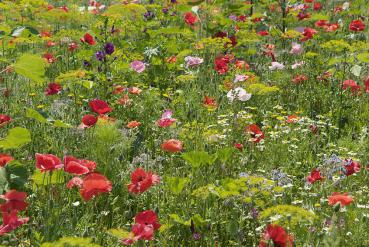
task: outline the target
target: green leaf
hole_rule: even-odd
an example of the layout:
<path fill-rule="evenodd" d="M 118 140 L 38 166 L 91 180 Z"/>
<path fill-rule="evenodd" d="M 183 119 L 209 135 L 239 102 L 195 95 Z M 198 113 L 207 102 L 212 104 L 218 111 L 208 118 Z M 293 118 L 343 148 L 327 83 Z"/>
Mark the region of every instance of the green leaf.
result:
<path fill-rule="evenodd" d="M 204 151 L 193 151 L 185 153 L 182 154 L 182 158 L 188 162 L 192 167 L 197 168 L 204 165 L 209 164 L 213 164 L 216 159 L 216 155 L 211 155 Z"/>
<path fill-rule="evenodd" d="M 167 177 L 165 180 L 168 185 L 169 189 L 175 194 L 177 194 L 177 195 L 181 193 L 185 186 L 189 181 L 189 179 L 188 178 L 172 177 Z"/>
<path fill-rule="evenodd" d="M 41 171 L 37 170 L 36 170 L 32 176 L 31 179 L 33 181 L 34 185 L 43 186 L 50 184 L 54 184 L 63 183 L 64 181 L 63 171 L 61 170 L 54 171 L 51 173 L 50 172 L 46 173 L 42 173 Z M 50 180 L 50 176 L 51 174 L 51 179 Z"/>
<path fill-rule="evenodd" d="M 46 118 L 43 117 L 45 116 L 43 116 L 37 111 L 33 109 L 29 108 L 27 108 L 26 113 L 26 117 L 34 119 L 39 122 L 42 123 L 46 123 L 48 122 Z"/>
<path fill-rule="evenodd" d="M 369 54 L 368 52 L 366 53 L 361 53 L 357 55 L 357 59 L 362 62 L 369 63 Z"/>
<path fill-rule="evenodd" d="M 66 128 L 70 128 L 73 127 L 69 124 L 65 123 L 60 120 L 55 120 L 55 121 L 53 126 L 55 127 Z"/>
<path fill-rule="evenodd" d="M 9 130 L 8 134 L 4 139 L 0 140 L 0 148 L 7 149 L 15 149 L 19 148 L 23 146 L 31 141 L 31 135 L 29 131 L 27 129 L 19 127 L 15 127 L 15 128 Z"/>
<path fill-rule="evenodd" d="M 219 149 L 217 152 L 217 158 L 223 163 L 224 163 L 230 158 L 231 158 L 235 150 L 235 148 L 226 147 L 226 148 Z"/>
<path fill-rule="evenodd" d="M 13 67 L 17 73 L 39 84 L 42 84 L 45 80 L 45 72 L 46 64 L 44 60 L 40 57 L 36 55 L 29 54 L 25 54 L 18 58 L 18 59 L 14 65 Z"/>
<path fill-rule="evenodd" d="M 4 194 L 2 193 L 8 189 L 8 184 L 6 170 L 4 167 L 0 167 L 0 194 Z"/>
<path fill-rule="evenodd" d="M 12 161 L 5 167 L 8 175 L 8 181 L 10 185 L 10 188 L 15 189 L 21 190 L 21 189 L 27 181 L 28 179 L 28 171 L 26 167 L 24 165 L 17 161 Z"/>
<path fill-rule="evenodd" d="M 108 233 L 114 236 L 115 237 L 120 238 L 118 239 L 123 239 L 129 237 L 130 233 L 130 232 L 127 231 L 122 229 L 111 229 L 107 231 L 109 232 Z"/>

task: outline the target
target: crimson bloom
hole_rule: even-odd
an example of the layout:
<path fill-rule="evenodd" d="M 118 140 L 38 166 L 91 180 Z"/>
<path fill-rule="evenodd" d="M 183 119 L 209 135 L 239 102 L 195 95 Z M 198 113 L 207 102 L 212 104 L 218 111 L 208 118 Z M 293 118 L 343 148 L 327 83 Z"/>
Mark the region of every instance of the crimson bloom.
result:
<path fill-rule="evenodd" d="M 342 85 L 342 89 L 345 90 L 349 88 L 350 88 L 352 93 L 354 94 L 361 90 L 360 84 L 359 86 L 354 80 L 345 80 Z"/>
<path fill-rule="evenodd" d="M 1 127 L 5 125 L 12 120 L 11 117 L 8 116 L 3 114 L 0 114 L 0 127 Z"/>
<path fill-rule="evenodd" d="M 155 212 L 151 210 L 147 210 L 137 214 L 135 217 L 135 223 L 141 225 L 148 226 L 152 226 L 153 230 L 158 230 L 160 227 L 161 226 L 158 220 L 157 216 Z M 143 238 L 148 240 L 152 239 L 152 235 L 151 237 Z M 147 238 L 151 238 L 150 239 L 148 239 Z"/>
<path fill-rule="evenodd" d="M 353 197 L 349 196 L 348 193 L 341 194 L 337 192 L 333 192 L 331 196 L 328 197 L 328 203 L 329 205 L 333 205 L 340 204 L 341 208 L 343 206 L 346 206 L 352 203 L 353 201 Z"/>
<path fill-rule="evenodd" d="M 137 168 L 131 175 L 131 182 L 132 183 L 128 184 L 128 188 L 129 192 L 136 194 L 142 193 L 149 189 L 152 185 L 157 184 L 160 182 L 160 178 L 157 174 L 152 174 L 152 172 L 147 172 L 143 169 L 141 168 Z"/>
<path fill-rule="evenodd" d="M 95 41 L 93 37 L 88 33 L 86 33 L 83 38 L 79 39 L 82 41 L 80 42 L 86 43 L 90 45 L 94 45 L 95 43 Z"/>
<path fill-rule="evenodd" d="M 99 114 L 104 114 L 108 113 L 112 111 L 112 109 L 108 104 L 108 103 L 102 100 L 96 99 L 89 102 L 89 104 L 90 108 L 95 112 Z"/>
<path fill-rule="evenodd" d="M 193 26 L 197 21 L 197 17 L 191 12 L 186 12 L 184 16 L 185 23 L 191 26 Z"/>
<path fill-rule="evenodd" d="M 49 83 L 45 91 L 45 95 L 49 96 L 50 95 L 54 95 L 60 92 L 62 88 L 60 84 L 53 82 L 51 83 Z"/>
<path fill-rule="evenodd" d="M 258 143 L 262 140 L 264 139 L 264 134 L 261 130 L 259 126 L 255 124 L 251 124 L 245 128 L 245 131 L 250 134 L 254 143 Z"/>
<path fill-rule="evenodd" d="M 349 28 L 351 31 L 358 32 L 363 31 L 365 29 L 365 25 L 364 22 L 360 21 L 362 20 L 356 19 L 358 20 L 354 20 L 350 23 Z"/>
<path fill-rule="evenodd" d="M 17 211 L 18 210 L 13 210 L 11 213 L 5 212 L 2 213 L 2 217 L 3 221 L 2 225 L 0 225 L 0 236 L 10 232 L 14 230 L 24 224 L 29 221 L 29 218 L 28 217 L 24 218 L 18 218 Z"/>
<path fill-rule="evenodd" d="M 0 198 L 6 201 L 4 202 L 6 203 L 0 204 L 1 213 L 2 212 L 10 212 L 13 210 L 22 211 L 26 209 L 28 205 L 25 201 L 27 194 L 26 192 L 19 192 L 15 190 L 11 190 L 2 195 L 0 195 Z"/>
<path fill-rule="evenodd" d="M 86 114 L 88 115 L 83 116 L 82 121 L 83 127 L 91 127 L 95 125 L 97 123 L 98 119 L 97 117 L 91 114 Z"/>
<path fill-rule="evenodd" d="M 205 95 L 204 97 L 203 104 L 205 107 L 214 109 L 217 108 L 217 104 L 216 100 L 212 97 L 207 96 Z"/>
<path fill-rule="evenodd" d="M 161 145 L 162 150 L 169 152 L 174 153 L 182 151 L 182 142 L 178 140 L 174 139 L 170 139 L 166 141 Z"/>
<path fill-rule="evenodd" d="M 368 93 L 369 93 L 369 76 L 364 83 L 365 87 L 365 92 Z"/>
<path fill-rule="evenodd" d="M 98 173 L 90 173 L 83 179 L 83 183 L 80 190 L 80 193 L 82 197 L 86 202 L 95 196 L 96 196 L 102 193 L 109 193 L 112 189 L 112 183 L 104 176 Z"/>
<path fill-rule="evenodd" d="M 315 183 L 317 181 L 323 180 L 323 176 L 322 178 L 320 172 L 318 169 L 314 169 L 310 172 L 312 173 L 307 177 L 307 181 L 311 184 Z"/>
<path fill-rule="evenodd" d="M 15 159 L 11 156 L 7 154 L 0 154 L 0 167 L 4 167 L 6 165 L 11 161 Z"/>
<path fill-rule="evenodd" d="M 226 59 L 223 57 L 217 57 L 215 60 L 215 70 L 220 74 L 226 74 L 229 68 L 228 67 L 228 59 Z"/>
<path fill-rule="evenodd" d="M 67 156 L 65 157 L 64 158 L 64 170 L 69 173 L 75 175 L 82 175 L 92 172 L 96 169 L 96 163 L 93 161 L 86 160 L 82 159 L 81 160 L 76 158 L 72 156 Z"/>
<path fill-rule="evenodd" d="M 293 245 L 294 240 L 292 236 L 286 233 L 285 229 L 279 225 L 275 225 L 269 224 L 263 234 L 262 238 L 259 243 L 259 247 L 265 247 L 269 246 L 267 244 L 269 240 L 273 241 L 274 246 L 279 247 L 292 247 Z"/>
<path fill-rule="evenodd" d="M 55 62 L 56 60 L 56 59 L 53 54 L 49 53 L 47 53 L 43 55 L 43 57 L 46 61 L 46 62 L 50 63 L 50 64 Z"/>
<path fill-rule="evenodd" d="M 349 176 L 360 171 L 361 166 L 360 165 L 358 162 L 351 160 L 347 160 L 348 164 L 346 165 L 345 166 L 345 175 L 348 176 Z"/>
<path fill-rule="evenodd" d="M 36 168 L 38 168 L 41 172 L 52 171 L 56 169 L 59 169 L 63 167 L 63 165 L 58 157 L 54 155 L 50 154 L 41 154 L 37 153 L 35 154 L 36 162 Z"/>

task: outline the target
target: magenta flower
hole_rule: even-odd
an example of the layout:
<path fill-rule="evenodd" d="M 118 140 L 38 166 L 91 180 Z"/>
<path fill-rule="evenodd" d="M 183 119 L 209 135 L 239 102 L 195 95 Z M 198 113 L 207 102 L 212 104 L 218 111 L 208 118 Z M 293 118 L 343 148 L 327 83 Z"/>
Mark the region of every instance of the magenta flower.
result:
<path fill-rule="evenodd" d="M 141 61 L 136 60 L 136 61 L 131 62 L 130 66 L 132 66 L 130 67 L 138 73 L 142 73 L 145 69 L 146 68 L 145 63 L 144 63 Z"/>

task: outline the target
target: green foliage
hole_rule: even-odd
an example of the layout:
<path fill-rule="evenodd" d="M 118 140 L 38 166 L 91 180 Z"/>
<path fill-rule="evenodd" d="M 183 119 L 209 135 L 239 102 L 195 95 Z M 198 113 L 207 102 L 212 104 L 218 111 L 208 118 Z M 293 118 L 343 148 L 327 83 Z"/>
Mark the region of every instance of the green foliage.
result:
<path fill-rule="evenodd" d="M 205 165 L 210 165 L 214 163 L 217 157 L 214 155 L 209 154 L 205 151 L 191 151 L 182 154 L 182 158 L 187 162 L 194 168 L 198 168 Z"/>
<path fill-rule="evenodd" d="M 16 72 L 21 75 L 29 79 L 34 82 L 40 84 L 44 83 L 45 79 L 45 72 L 46 64 L 44 60 L 40 57 L 36 55 L 28 54 L 24 54 L 18 58 L 16 62 L 13 66 Z"/>
<path fill-rule="evenodd" d="M 264 220 L 269 218 L 272 222 L 287 226 L 288 225 L 295 226 L 300 223 L 313 223 L 316 218 L 317 220 L 317 216 L 312 212 L 297 206 L 289 205 L 278 205 L 266 209 L 260 214 L 260 218 Z"/>
<path fill-rule="evenodd" d="M 31 135 L 29 131 L 27 129 L 19 127 L 16 127 L 9 130 L 8 135 L 4 138 L 0 140 L 0 148 L 7 149 L 16 149 L 21 147 L 25 145 L 31 141 Z"/>
<path fill-rule="evenodd" d="M 180 194 L 188 182 L 190 181 L 189 178 L 171 177 L 166 177 L 166 179 L 165 180 L 168 185 L 169 189 L 175 194 Z"/>
<path fill-rule="evenodd" d="M 44 243 L 40 246 L 43 247 L 100 247 L 100 245 L 92 243 L 92 239 L 91 238 L 71 237 L 64 237 L 55 242 L 49 243 Z"/>

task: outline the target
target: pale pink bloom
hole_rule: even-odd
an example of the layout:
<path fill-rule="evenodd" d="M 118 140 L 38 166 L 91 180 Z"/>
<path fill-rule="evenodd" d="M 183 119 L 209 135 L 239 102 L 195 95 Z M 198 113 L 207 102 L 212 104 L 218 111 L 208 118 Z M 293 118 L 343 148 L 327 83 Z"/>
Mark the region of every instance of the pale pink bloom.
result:
<path fill-rule="evenodd" d="M 292 69 L 296 69 L 296 68 L 300 67 L 306 63 L 303 61 L 299 62 L 297 62 L 291 66 Z"/>
<path fill-rule="evenodd" d="M 241 75 L 237 74 L 235 77 L 234 81 L 235 83 L 241 81 L 241 82 L 245 81 L 249 78 L 251 78 L 247 75 Z"/>
<path fill-rule="evenodd" d="M 296 55 L 298 55 L 302 53 L 302 46 L 299 44 L 295 42 L 292 42 L 291 46 L 292 46 L 290 53 Z"/>
<path fill-rule="evenodd" d="M 239 87 L 238 87 L 231 90 L 227 93 L 227 97 L 232 103 L 235 98 L 241 101 L 247 101 L 251 98 L 251 94 L 247 93 L 243 88 Z"/>
<path fill-rule="evenodd" d="M 142 73 L 145 69 L 146 68 L 145 63 L 144 63 L 141 61 L 136 60 L 136 61 L 131 62 L 130 66 L 131 66 L 132 69 L 139 73 Z"/>
<path fill-rule="evenodd" d="M 203 59 L 199 57 L 197 57 L 187 56 L 186 58 L 185 56 L 186 67 L 189 67 L 198 65 L 203 63 Z"/>
<path fill-rule="evenodd" d="M 277 62 L 272 62 L 272 65 L 270 66 L 269 67 L 270 70 L 280 70 L 284 69 L 285 66 L 281 63 Z"/>

